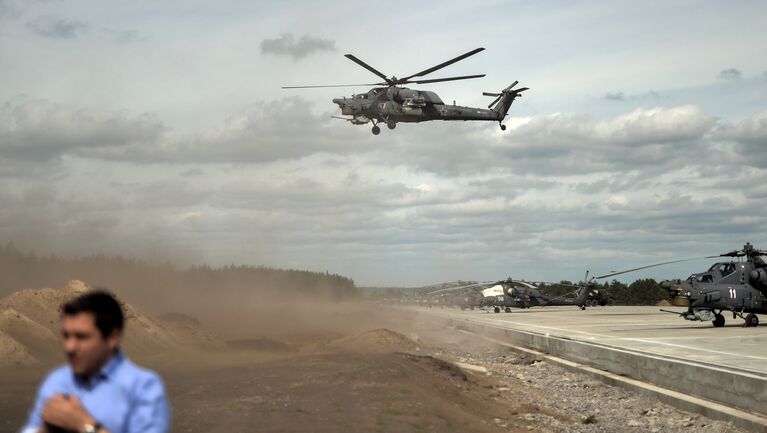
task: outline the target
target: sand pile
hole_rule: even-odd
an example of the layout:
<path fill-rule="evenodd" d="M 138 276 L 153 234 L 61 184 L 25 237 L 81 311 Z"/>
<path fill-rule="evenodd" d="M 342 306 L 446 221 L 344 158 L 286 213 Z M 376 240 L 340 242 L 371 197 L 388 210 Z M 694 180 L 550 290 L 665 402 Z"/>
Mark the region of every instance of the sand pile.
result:
<path fill-rule="evenodd" d="M 59 322 L 59 307 L 66 301 L 92 288 L 81 281 L 72 280 L 64 288 L 25 289 L 0 300 L 0 365 L 24 365 L 62 358 Z M 173 315 L 168 319 L 162 320 L 155 319 L 143 313 L 132 305 L 122 302 L 126 317 L 126 329 L 123 344 L 128 354 L 144 356 L 161 355 L 179 351 L 212 349 L 225 347 L 223 343 L 201 329 L 199 323 L 192 318 Z"/>
<path fill-rule="evenodd" d="M 420 349 L 420 345 L 416 342 L 399 333 L 386 329 L 374 329 L 352 336 L 344 337 L 334 340 L 329 343 L 330 347 L 344 350 L 379 353 L 398 352 L 408 352 Z"/>

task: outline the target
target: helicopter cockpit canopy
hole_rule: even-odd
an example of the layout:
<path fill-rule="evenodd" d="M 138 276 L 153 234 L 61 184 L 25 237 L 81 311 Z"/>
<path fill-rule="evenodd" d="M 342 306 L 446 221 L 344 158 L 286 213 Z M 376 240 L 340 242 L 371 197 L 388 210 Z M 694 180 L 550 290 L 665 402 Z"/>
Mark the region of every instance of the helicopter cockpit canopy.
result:
<path fill-rule="evenodd" d="M 688 282 L 711 283 L 713 282 L 713 277 L 711 274 L 707 273 L 703 273 L 699 274 L 694 274 L 690 275 L 687 279 Z"/>
<path fill-rule="evenodd" d="M 718 272 L 723 277 L 731 274 L 736 271 L 736 265 L 732 261 L 728 263 L 717 263 L 712 266 L 709 270 L 709 272 Z"/>

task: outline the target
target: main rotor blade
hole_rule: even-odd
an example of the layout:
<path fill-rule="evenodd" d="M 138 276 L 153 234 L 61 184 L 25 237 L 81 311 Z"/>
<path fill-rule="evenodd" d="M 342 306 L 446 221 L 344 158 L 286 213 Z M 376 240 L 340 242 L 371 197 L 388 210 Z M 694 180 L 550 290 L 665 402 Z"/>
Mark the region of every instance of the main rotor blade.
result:
<path fill-rule="evenodd" d="M 312 88 L 321 88 L 344 87 L 364 87 L 371 86 L 388 85 L 388 83 L 370 83 L 366 84 L 355 84 L 333 85 L 319 85 L 297 86 L 286 86 L 280 87 L 283 89 L 289 89 Z"/>
<path fill-rule="evenodd" d="M 670 264 L 691 261 L 706 259 L 715 258 L 720 256 L 707 256 L 705 257 L 690 258 L 684 259 L 676 260 L 653 264 L 622 271 L 615 272 L 601 276 L 593 277 L 592 280 L 605 278 L 635 271 L 655 267 Z"/>
<path fill-rule="evenodd" d="M 388 84 L 395 84 L 382 73 L 364 62 L 355 56 L 351 54 L 347 54 L 344 56 L 353 61 L 359 65 L 373 73 L 384 80 Z"/>
<path fill-rule="evenodd" d="M 484 50 L 486 48 L 477 48 L 473 50 L 452 59 L 440 64 L 425 70 L 409 76 L 405 77 L 400 81 L 406 81 L 411 78 L 423 76 L 445 67 L 475 54 Z"/>
<path fill-rule="evenodd" d="M 473 284 L 455 287 L 446 288 L 426 293 L 425 296 L 441 293 L 459 290 L 476 287 L 489 287 L 497 283 L 483 282 Z"/>
<path fill-rule="evenodd" d="M 473 75 L 452 77 L 433 79 L 406 81 L 398 80 L 398 82 L 402 84 L 411 83 L 421 84 L 441 82 L 458 80 L 471 79 L 484 77 L 487 74 L 480 74 L 478 75 Z"/>

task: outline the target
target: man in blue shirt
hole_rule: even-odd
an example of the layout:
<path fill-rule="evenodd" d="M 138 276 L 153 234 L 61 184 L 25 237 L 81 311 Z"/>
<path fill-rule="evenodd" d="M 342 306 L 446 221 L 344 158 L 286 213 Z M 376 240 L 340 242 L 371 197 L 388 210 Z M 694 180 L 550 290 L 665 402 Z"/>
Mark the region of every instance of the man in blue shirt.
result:
<path fill-rule="evenodd" d="M 60 367 L 49 374 L 40 387 L 35 404 L 23 433 L 48 433 L 69 432 L 92 433 L 164 433 L 170 431 L 170 411 L 163 384 L 157 373 L 135 366 L 120 350 L 124 319 L 122 308 L 111 294 L 101 291 L 90 291 L 62 305 L 61 321 L 64 347 L 69 365 Z"/>

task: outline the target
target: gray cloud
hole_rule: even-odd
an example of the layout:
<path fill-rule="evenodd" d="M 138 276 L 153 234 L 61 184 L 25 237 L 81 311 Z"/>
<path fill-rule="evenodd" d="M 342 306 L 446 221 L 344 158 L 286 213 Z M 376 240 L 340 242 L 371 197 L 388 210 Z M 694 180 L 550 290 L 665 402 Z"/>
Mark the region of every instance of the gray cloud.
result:
<path fill-rule="evenodd" d="M 261 42 L 261 52 L 264 54 L 271 54 L 276 55 L 289 56 L 296 60 L 300 60 L 315 53 L 325 51 L 335 51 L 335 41 L 328 39 L 315 38 L 308 35 L 303 35 L 297 41 L 292 33 L 287 33 L 276 39 L 266 39 Z"/>
<path fill-rule="evenodd" d="M 718 140 L 727 140 L 736 143 L 735 151 L 739 158 L 740 163 L 760 168 L 767 168 L 767 110 L 752 116 L 734 125 L 728 124 L 724 125 L 716 131 L 715 136 Z"/>
<path fill-rule="evenodd" d="M 115 146 L 89 149 L 88 156 L 117 161 L 136 161 L 148 163 L 167 162 L 192 162 L 215 163 L 227 162 L 244 163 L 263 163 L 286 159 L 293 159 L 324 152 L 339 154 L 357 153 L 372 148 L 372 139 L 367 135 L 360 135 L 354 128 L 350 128 L 342 122 L 330 119 L 329 115 L 317 115 L 311 111 L 312 104 L 298 97 L 292 97 L 273 101 L 256 103 L 246 112 L 227 118 L 222 126 L 214 130 L 181 136 L 170 136 L 160 143 L 136 140 L 126 146 Z"/>
<path fill-rule="evenodd" d="M 130 116 L 123 112 L 86 110 L 59 105 L 49 101 L 18 98 L 5 103 L 0 108 L 0 150 L 4 157 L 17 160 L 36 161 L 45 161 L 65 155 L 81 154 L 86 155 L 98 149 L 105 149 L 124 147 L 141 143 L 154 143 L 162 134 L 165 128 L 159 121 L 149 115 L 137 116 Z"/>
<path fill-rule="evenodd" d="M 623 91 L 615 92 L 610 92 L 606 93 L 603 99 L 610 101 L 637 101 L 649 99 L 652 100 L 660 98 L 660 94 L 653 90 L 649 90 L 648 92 L 640 94 L 626 95 Z"/>
<path fill-rule="evenodd" d="M 741 79 L 743 74 L 740 70 L 734 68 L 730 68 L 720 71 L 718 77 L 719 79 L 728 81 L 739 80 Z"/>
<path fill-rule="evenodd" d="M 294 97 L 254 104 L 248 111 L 230 117 L 217 129 L 190 134 L 173 134 L 151 115 L 133 116 L 119 112 L 94 112 L 63 107 L 44 101 L 8 102 L 0 112 L 0 148 L 15 159 L 47 159 L 66 154 L 105 160 L 150 163 L 266 163 L 282 160 L 294 160 L 317 154 L 348 155 L 368 155 L 386 165 L 404 165 L 419 171 L 455 176 L 477 173 L 518 171 L 523 173 L 555 170 L 559 174 L 578 174 L 645 169 L 660 171 L 683 162 L 710 145 L 706 138 L 720 123 L 694 106 L 637 110 L 609 121 L 600 121 L 589 116 L 573 114 L 539 116 L 500 135 L 486 125 L 432 122 L 416 126 L 403 124 L 403 131 L 389 134 L 384 145 L 380 137 L 372 137 L 365 129 L 330 120 L 327 114 L 316 114 L 311 111 L 312 104 L 300 98 Z"/>
<path fill-rule="evenodd" d="M 115 32 L 115 40 L 119 43 L 127 43 L 134 42 L 140 39 L 139 33 L 135 30 L 124 30 Z"/>
<path fill-rule="evenodd" d="M 717 124 L 717 119 L 707 115 L 694 105 L 670 108 L 640 109 L 608 121 L 600 121 L 590 116 L 579 114 L 561 114 L 538 116 L 502 134 L 496 134 L 494 129 L 478 126 L 440 124 L 427 126 L 419 125 L 417 130 L 408 134 L 415 137 L 412 141 L 400 142 L 395 138 L 380 150 L 389 160 L 399 164 L 403 161 L 422 170 L 454 176 L 498 170 L 508 170 L 520 173 L 550 172 L 559 175 L 567 175 L 636 170 L 662 171 L 684 162 L 697 153 L 706 151 L 710 145 L 706 138 Z"/>
<path fill-rule="evenodd" d="M 7 19 L 14 19 L 19 17 L 22 13 L 22 9 L 10 0 L 0 0 L 0 21 Z"/>
<path fill-rule="evenodd" d="M 89 27 L 87 23 L 79 21 L 65 19 L 48 16 L 40 16 L 26 23 L 28 28 L 37 34 L 43 37 L 49 38 L 72 39 L 80 36 L 87 31 Z"/>

